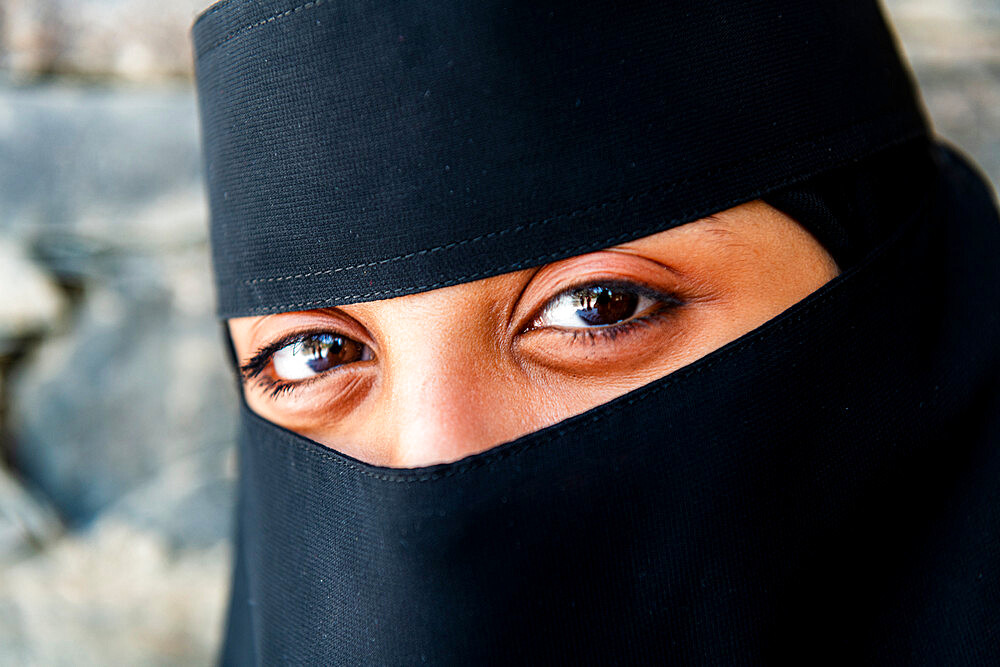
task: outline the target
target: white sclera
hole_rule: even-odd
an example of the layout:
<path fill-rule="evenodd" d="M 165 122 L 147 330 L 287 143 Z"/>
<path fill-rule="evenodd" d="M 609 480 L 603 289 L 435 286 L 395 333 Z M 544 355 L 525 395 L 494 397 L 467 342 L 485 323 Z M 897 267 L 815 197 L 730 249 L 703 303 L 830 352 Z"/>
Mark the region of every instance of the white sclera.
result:
<path fill-rule="evenodd" d="M 317 345 L 308 345 L 303 342 L 297 342 L 288 345 L 275 352 L 272 357 L 275 373 L 279 378 L 287 380 L 299 380 L 312 377 L 318 374 L 308 363 L 321 357 L 321 352 Z"/>

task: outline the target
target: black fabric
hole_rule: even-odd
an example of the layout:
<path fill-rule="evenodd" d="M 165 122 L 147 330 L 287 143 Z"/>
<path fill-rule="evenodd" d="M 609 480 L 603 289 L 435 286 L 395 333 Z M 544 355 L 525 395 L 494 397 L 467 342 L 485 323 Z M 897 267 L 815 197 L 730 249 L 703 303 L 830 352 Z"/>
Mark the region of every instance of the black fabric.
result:
<path fill-rule="evenodd" d="M 751 664 L 1000 665 L 1000 224 L 988 188 L 960 156 L 929 141 L 920 107 L 875 2 L 728 1 L 668 2 L 414 2 L 225 0 L 206 12 L 194 29 L 220 315 L 243 316 L 386 298 L 503 273 L 643 236 L 760 197 L 797 219 L 826 246 L 844 273 L 770 322 L 677 372 L 581 415 L 455 463 L 405 470 L 367 466 L 241 409 L 239 530 L 224 664 L 462 665 L 497 664 Z"/>
<path fill-rule="evenodd" d="M 820 3 L 762 0 L 615 3 L 593 0 L 438 0 L 434 2 L 248 0 L 223 2 L 204 13 L 193 29 L 220 314 L 225 317 L 314 308 L 402 295 L 532 266 L 654 233 L 753 198 L 925 132 L 921 113 L 875 2 L 857 0 Z"/>
<path fill-rule="evenodd" d="M 852 267 L 893 228 L 902 214 L 914 207 L 920 200 L 919 195 L 928 182 L 928 148 L 924 140 L 914 140 L 902 145 L 886 150 L 863 161 L 849 164 L 765 195 L 762 200 L 787 214 L 808 229 L 833 257 L 841 269 Z"/>
<path fill-rule="evenodd" d="M 261 664 L 758 664 L 989 665 L 1000 659 L 1000 312 L 1000 224 L 984 184 L 959 158 L 942 150 L 934 185 L 922 189 L 892 236 L 837 279 L 762 327 L 684 369 L 587 413 L 456 463 L 406 471 L 368 466 L 282 429 L 244 409 L 241 442 L 242 524 L 247 597 L 237 603 L 228 646 L 253 652 Z"/>

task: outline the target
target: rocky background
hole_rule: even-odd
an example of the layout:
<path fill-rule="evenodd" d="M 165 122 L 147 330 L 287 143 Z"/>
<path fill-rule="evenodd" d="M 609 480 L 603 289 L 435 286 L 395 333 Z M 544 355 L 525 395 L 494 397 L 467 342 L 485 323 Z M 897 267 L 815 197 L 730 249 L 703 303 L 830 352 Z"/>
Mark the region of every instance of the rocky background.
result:
<path fill-rule="evenodd" d="M 234 476 L 234 381 L 225 367 L 220 327 L 213 318 L 195 103 L 191 83 L 187 28 L 207 0 L 0 0 L 0 665 L 152 665 L 213 663 L 222 627 L 229 568 L 229 536 Z M 940 134 L 972 154 L 996 185 L 1000 180 L 1000 0 L 888 0 L 888 6 Z"/>

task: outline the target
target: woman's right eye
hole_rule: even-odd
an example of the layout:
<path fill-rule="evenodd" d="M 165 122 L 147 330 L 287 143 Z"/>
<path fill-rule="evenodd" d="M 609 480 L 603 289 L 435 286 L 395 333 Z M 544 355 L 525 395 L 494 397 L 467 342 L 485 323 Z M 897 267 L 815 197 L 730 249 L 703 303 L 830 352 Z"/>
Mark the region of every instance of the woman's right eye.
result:
<path fill-rule="evenodd" d="M 632 287 L 611 285 L 595 284 L 569 290 L 557 296 L 546 305 L 540 316 L 536 319 L 535 326 L 545 326 L 572 329 L 592 328 L 603 329 L 634 319 L 652 309 L 658 301 Z"/>
<path fill-rule="evenodd" d="M 308 379 L 342 365 L 371 359 L 372 355 L 369 347 L 345 336 L 333 333 L 318 333 L 304 335 L 271 351 L 261 351 L 269 359 L 274 379 L 282 381 L 294 381 Z M 267 358 L 256 362 L 252 361 L 247 365 L 255 365 L 262 371 L 266 365 Z"/>

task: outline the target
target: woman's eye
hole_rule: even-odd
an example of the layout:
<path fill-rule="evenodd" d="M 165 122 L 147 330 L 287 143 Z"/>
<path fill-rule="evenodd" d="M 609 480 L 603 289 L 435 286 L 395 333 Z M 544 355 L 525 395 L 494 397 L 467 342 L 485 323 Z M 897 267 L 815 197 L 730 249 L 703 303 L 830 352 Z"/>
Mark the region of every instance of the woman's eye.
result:
<path fill-rule="evenodd" d="M 658 300 L 643 294 L 637 289 L 624 286 L 592 285 L 584 287 L 571 289 L 553 298 L 545 307 L 534 323 L 532 327 L 588 328 L 609 327 L 627 321 L 644 314 L 657 304 Z"/>
<path fill-rule="evenodd" d="M 329 333 L 312 334 L 282 347 L 274 352 L 271 357 L 274 375 L 281 380 L 299 380 L 309 378 L 341 365 L 358 361 L 363 361 L 371 358 L 370 350 L 367 346 L 340 335 Z"/>

